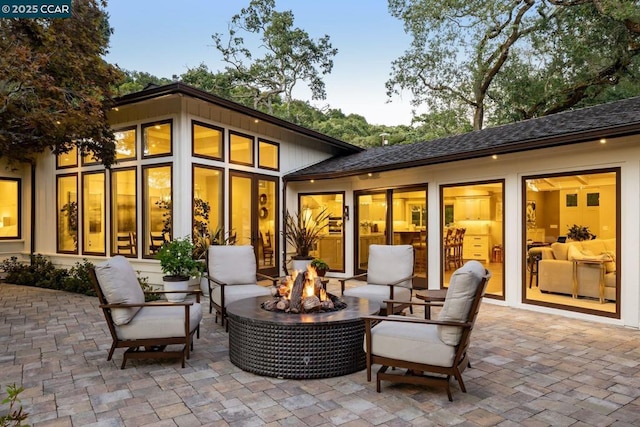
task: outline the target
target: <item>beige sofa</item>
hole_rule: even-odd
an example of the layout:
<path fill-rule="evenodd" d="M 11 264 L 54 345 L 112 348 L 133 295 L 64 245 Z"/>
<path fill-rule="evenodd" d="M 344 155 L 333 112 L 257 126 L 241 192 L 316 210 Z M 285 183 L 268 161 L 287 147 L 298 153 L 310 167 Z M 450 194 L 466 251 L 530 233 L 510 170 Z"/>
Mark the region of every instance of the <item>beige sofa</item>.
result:
<path fill-rule="evenodd" d="M 596 239 L 587 241 L 572 241 L 565 243 L 553 243 L 550 247 L 536 248 L 542 256 L 538 264 L 538 283 L 540 291 L 572 295 L 574 294 L 574 279 L 577 286 L 575 290 L 578 297 L 587 297 L 612 301 L 616 301 L 616 239 Z M 601 290 L 601 281 L 603 286 Z"/>

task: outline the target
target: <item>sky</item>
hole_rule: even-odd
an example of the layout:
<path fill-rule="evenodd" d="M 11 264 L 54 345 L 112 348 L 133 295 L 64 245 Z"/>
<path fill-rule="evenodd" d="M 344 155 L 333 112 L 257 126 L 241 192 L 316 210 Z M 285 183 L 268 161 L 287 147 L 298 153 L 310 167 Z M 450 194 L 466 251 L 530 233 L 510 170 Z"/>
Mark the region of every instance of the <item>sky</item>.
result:
<path fill-rule="evenodd" d="M 342 110 L 346 114 L 358 114 L 364 116 L 370 124 L 391 125 L 409 125 L 412 117 L 409 92 L 393 97 L 389 103 L 385 86 L 391 71 L 391 62 L 401 56 L 410 44 L 411 38 L 404 33 L 402 22 L 390 16 L 386 0 L 276 0 L 276 11 L 292 10 L 294 17 L 294 25 L 304 30 L 315 40 L 327 34 L 334 48 L 338 49 L 331 74 L 323 76 L 327 96 L 325 100 L 311 101 L 309 91 L 303 88 L 305 82 L 297 83 L 294 98 L 309 101 L 318 108 L 328 107 Z M 128 70 L 143 71 L 159 77 L 171 78 L 203 63 L 213 72 L 223 71 L 225 67 L 220 55 L 213 45 L 212 34 L 220 33 L 226 36 L 231 17 L 249 4 L 249 0 L 187 0 L 177 1 L 155 0 L 109 0 L 107 8 L 110 25 L 114 30 L 106 60 Z"/>

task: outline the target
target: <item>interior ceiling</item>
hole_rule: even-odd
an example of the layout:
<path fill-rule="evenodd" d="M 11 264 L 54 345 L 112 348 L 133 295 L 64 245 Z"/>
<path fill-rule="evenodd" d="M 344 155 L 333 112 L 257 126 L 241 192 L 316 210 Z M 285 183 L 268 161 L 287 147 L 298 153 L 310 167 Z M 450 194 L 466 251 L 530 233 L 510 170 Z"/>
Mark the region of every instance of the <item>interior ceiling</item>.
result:
<path fill-rule="evenodd" d="M 610 173 L 590 174 L 581 174 L 549 177 L 526 180 L 529 187 L 533 190 L 532 186 L 536 188 L 539 191 L 557 191 L 565 189 L 575 189 L 595 187 L 610 185 L 615 185 L 615 173 L 611 172 Z"/>

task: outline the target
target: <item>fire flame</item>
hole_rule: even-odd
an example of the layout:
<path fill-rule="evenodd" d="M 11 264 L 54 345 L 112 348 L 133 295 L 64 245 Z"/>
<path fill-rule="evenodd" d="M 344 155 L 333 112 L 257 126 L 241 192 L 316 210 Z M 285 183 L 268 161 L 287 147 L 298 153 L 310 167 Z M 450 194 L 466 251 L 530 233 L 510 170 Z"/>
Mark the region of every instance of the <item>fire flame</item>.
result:
<path fill-rule="evenodd" d="M 310 265 L 307 268 L 302 297 L 307 298 L 316 294 L 316 282 L 318 277 L 315 268 Z M 301 272 L 294 270 L 291 276 L 286 278 L 279 288 L 278 291 L 280 295 L 289 300 L 291 299 L 291 293 L 293 286 L 298 274 L 305 274 Z M 326 301 L 329 299 L 324 289 L 320 289 L 319 297 L 320 301 Z"/>

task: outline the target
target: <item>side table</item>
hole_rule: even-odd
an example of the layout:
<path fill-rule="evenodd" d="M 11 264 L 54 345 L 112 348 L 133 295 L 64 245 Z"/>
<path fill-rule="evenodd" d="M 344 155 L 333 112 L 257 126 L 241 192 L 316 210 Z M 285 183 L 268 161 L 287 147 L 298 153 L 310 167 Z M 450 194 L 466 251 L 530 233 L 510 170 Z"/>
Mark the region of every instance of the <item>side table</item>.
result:
<path fill-rule="evenodd" d="M 605 300 L 604 296 L 605 290 L 605 277 L 606 269 L 603 261 L 594 259 L 584 259 L 578 260 L 574 259 L 573 262 L 573 298 L 577 298 L 579 294 L 579 289 L 578 266 L 583 265 L 591 267 L 599 268 L 599 302 L 603 304 Z"/>
<path fill-rule="evenodd" d="M 416 298 L 417 298 L 426 302 L 444 302 L 447 294 L 448 289 L 438 289 L 436 290 L 425 290 L 420 294 L 416 294 Z M 425 319 L 431 319 L 431 306 L 426 304 L 425 309 Z"/>

